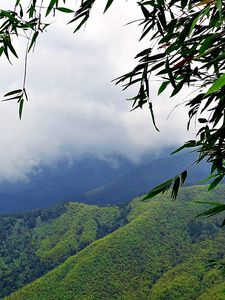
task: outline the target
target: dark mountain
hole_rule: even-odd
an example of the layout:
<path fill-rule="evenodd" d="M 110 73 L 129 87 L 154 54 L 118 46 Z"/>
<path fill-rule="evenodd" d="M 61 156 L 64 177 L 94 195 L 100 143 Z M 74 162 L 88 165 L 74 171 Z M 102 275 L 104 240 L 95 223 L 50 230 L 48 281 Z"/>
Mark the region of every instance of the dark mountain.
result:
<path fill-rule="evenodd" d="M 164 181 L 173 177 L 185 169 L 192 163 L 194 156 L 190 154 L 181 154 L 183 155 L 168 156 L 156 159 L 153 159 L 148 156 L 142 159 L 139 164 L 133 166 L 125 175 L 121 175 L 120 177 L 106 185 L 90 190 L 83 195 L 83 201 L 90 203 L 95 203 L 102 204 L 107 203 L 114 204 L 118 204 L 126 202 L 133 197 L 147 193 L 152 188 Z M 209 169 L 205 162 L 197 166 L 193 166 L 190 170 L 186 185 L 192 185 L 200 182 L 199 181 L 207 176 Z"/>
<path fill-rule="evenodd" d="M 127 159 L 117 156 L 113 157 L 110 161 L 102 160 L 92 156 L 76 160 L 71 165 L 66 161 L 62 161 L 50 166 L 41 166 L 31 174 L 26 182 L 4 182 L 0 184 L 0 213 L 5 213 L 19 211 L 29 210 L 37 208 L 48 207 L 57 202 L 70 200 L 71 201 L 82 201 L 82 195 L 87 191 L 107 184 L 118 179 L 121 175 L 129 171 L 134 165 Z"/>
<path fill-rule="evenodd" d="M 75 161 L 69 165 L 68 162 L 62 161 L 57 163 L 53 166 L 42 166 L 30 175 L 27 182 L 5 183 L 1 183 L 0 188 L 0 213 L 29 210 L 37 208 L 48 207 L 54 203 L 64 201 L 80 201 L 92 204 L 120 204 L 126 202 L 133 197 L 144 193 L 150 190 L 154 186 L 167 179 L 174 176 L 179 172 L 186 168 L 194 159 L 193 154 L 182 154 L 171 156 L 168 155 L 169 152 L 167 148 L 157 159 L 153 154 L 146 155 L 137 163 L 132 162 L 120 156 L 113 156 L 106 160 L 99 159 L 93 156 L 85 157 Z M 187 183 L 192 185 L 208 175 L 205 163 L 200 166 L 192 169 L 191 174 L 191 179 Z"/>

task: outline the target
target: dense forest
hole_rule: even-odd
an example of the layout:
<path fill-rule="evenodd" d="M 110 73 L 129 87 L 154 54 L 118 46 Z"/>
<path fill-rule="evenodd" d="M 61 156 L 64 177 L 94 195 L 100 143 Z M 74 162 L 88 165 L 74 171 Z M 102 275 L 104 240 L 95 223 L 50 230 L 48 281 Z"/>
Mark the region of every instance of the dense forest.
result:
<path fill-rule="evenodd" d="M 88 206 L 81 203 L 64 203 L 53 207 L 49 209 L 35 210 L 31 212 L 0 216 L 0 236 L 1 240 L 0 249 L 0 298 L 23 286 L 41 276 L 61 263 L 70 256 L 73 255 L 95 240 L 107 234 L 122 225 L 125 221 L 122 208 L 114 207 L 106 207 Z"/>
<path fill-rule="evenodd" d="M 195 201 L 225 201 L 225 186 L 221 186 L 208 193 L 206 187 L 201 186 L 182 188 L 177 201 L 171 201 L 169 194 L 164 194 L 148 201 L 143 201 L 143 197 L 133 199 L 126 207 L 103 207 L 93 206 L 77 203 L 70 203 L 47 210 L 41 210 L 19 215 L 4 216 L 4 248 L 5 254 L 1 256 L 5 270 L 0 282 L 4 283 L 2 296 L 24 285 L 24 287 L 4 299 L 8 300 L 73 299 L 110 299 L 151 299 L 155 300 L 178 299 L 185 300 L 190 299 L 209 300 L 225 298 L 225 283 L 223 266 L 225 259 L 225 240 L 224 229 L 220 227 L 224 216 L 216 216 L 212 218 L 196 218 L 197 214 L 206 209 L 205 205 L 197 203 Z M 32 245 L 33 253 L 16 251 L 16 247 L 20 247 L 19 239 L 23 244 Z M 23 226 L 22 235 L 15 234 L 19 226 Z M 22 276 L 13 278 L 16 268 L 21 268 L 17 271 Z M 34 277 L 39 277 L 41 274 L 48 273 L 33 282 Z M 29 274 L 28 269 L 32 269 L 32 279 Z M 25 261 L 26 266 L 18 267 Z M 40 263 L 33 262 L 36 258 Z M 6 251 L 13 247 L 13 251 Z"/>

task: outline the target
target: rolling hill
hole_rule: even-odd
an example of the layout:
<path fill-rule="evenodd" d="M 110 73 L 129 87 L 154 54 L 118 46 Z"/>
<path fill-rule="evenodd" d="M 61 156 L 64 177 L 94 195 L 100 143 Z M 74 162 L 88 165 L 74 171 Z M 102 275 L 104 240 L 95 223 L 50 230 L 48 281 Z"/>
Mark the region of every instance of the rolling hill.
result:
<path fill-rule="evenodd" d="M 81 300 L 111 300 L 115 299 L 132 300 L 150 299 L 155 300 L 177 299 L 186 300 L 196 299 L 203 300 L 224 299 L 225 281 L 223 271 L 219 268 L 210 266 L 210 260 L 215 260 L 222 265 L 225 259 L 225 240 L 224 229 L 220 228 L 222 216 L 206 219 L 195 218 L 195 215 L 207 207 L 197 204 L 192 200 L 209 201 L 225 201 L 225 189 L 223 185 L 208 194 L 206 188 L 200 186 L 183 188 L 177 200 L 173 203 L 168 195 L 161 195 L 150 201 L 143 202 L 141 197 L 131 201 L 126 210 L 126 216 L 127 222 L 116 230 L 99 239 L 95 240 L 82 250 L 71 256 L 50 272 L 9 296 L 5 300 Z"/>

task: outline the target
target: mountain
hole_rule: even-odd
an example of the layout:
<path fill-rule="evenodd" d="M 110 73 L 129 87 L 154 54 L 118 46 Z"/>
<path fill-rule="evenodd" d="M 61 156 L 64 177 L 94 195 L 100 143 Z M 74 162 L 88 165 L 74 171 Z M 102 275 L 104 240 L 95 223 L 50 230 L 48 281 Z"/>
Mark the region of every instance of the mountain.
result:
<path fill-rule="evenodd" d="M 29 176 L 27 182 L 0 183 L 0 213 L 6 213 L 18 211 L 24 211 L 37 208 L 48 207 L 57 202 L 66 201 L 80 201 L 91 204 L 119 204 L 128 202 L 131 198 L 149 191 L 152 187 L 184 170 L 195 158 L 193 154 L 186 153 L 172 156 L 167 155 L 170 151 L 166 149 L 161 154 L 159 159 L 152 154 L 145 155 L 137 164 L 115 154 L 106 160 L 95 158 L 94 156 L 84 157 L 70 164 L 64 161 L 59 162 L 52 166 L 42 166 Z M 195 167 L 190 171 L 191 177 L 187 184 L 193 184 L 208 176 L 208 167 L 203 162 L 199 167 Z"/>
<path fill-rule="evenodd" d="M 100 207 L 92 205 L 86 205 L 82 203 L 64 203 L 47 209 L 41 209 L 30 212 L 5 215 L 0 216 L 0 298 L 23 286 L 41 276 L 60 264 L 65 261 L 65 259 L 78 252 L 94 241 L 111 232 L 123 224 L 125 220 L 123 214 L 124 209 L 117 207 Z"/>
<path fill-rule="evenodd" d="M 225 281 L 222 267 L 225 259 L 225 239 L 224 230 L 220 228 L 223 216 L 217 216 L 213 218 L 195 218 L 196 214 L 204 210 L 206 206 L 193 201 L 225 201 L 225 186 L 222 185 L 208 194 L 206 187 L 200 186 L 182 188 L 177 201 L 172 201 L 167 193 L 148 201 L 142 201 L 142 197 L 136 198 L 127 205 L 123 218 L 127 220 L 115 230 L 103 237 L 92 242 L 83 249 L 72 255 L 57 267 L 45 275 L 5 298 L 5 300 L 40 300 L 44 299 L 51 300 L 111 300 L 115 299 L 132 300 L 144 300 L 148 299 L 155 300 L 186 300 L 195 299 L 202 300 L 225 299 Z M 53 254 L 58 257 L 60 252 Z M 213 261 L 216 266 L 210 266 Z"/>
<path fill-rule="evenodd" d="M 89 190 L 116 180 L 116 179 L 130 170 L 133 166 L 131 162 L 124 158 L 117 156 L 112 157 L 108 160 L 99 159 L 93 156 L 89 156 L 74 160 L 70 165 L 67 161 L 60 161 L 52 165 L 42 165 L 31 173 L 26 181 L 22 182 L 2 182 L 0 185 L 0 213 L 9 213 L 19 211 L 26 211 L 37 208 L 49 207 L 55 203 L 58 203 L 64 201 L 82 201 L 82 195 Z"/>
<path fill-rule="evenodd" d="M 105 185 L 88 191 L 82 196 L 83 201 L 90 203 L 105 204 L 103 203 L 116 204 L 125 203 L 135 196 L 147 193 L 150 189 L 180 173 L 182 171 L 186 169 L 193 161 L 195 156 L 191 154 L 188 153 L 172 156 L 167 156 L 159 158 L 154 158 L 147 156 L 142 158 L 140 162 L 132 167 L 126 174 L 121 176 L 115 180 Z M 200 179 L 206 178 L 210 168 L 204 162 L 196 166 L 194 166 L 189 170 L 189 174 L 186 185 L 193 185 L 200 181 Z"/>

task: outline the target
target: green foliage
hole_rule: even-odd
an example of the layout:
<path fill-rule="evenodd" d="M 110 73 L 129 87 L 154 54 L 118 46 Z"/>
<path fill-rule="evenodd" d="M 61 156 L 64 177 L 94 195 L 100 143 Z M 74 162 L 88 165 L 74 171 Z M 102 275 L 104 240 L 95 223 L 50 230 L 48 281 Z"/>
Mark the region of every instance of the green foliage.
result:
<path fill-rule="evenodd" d="M 0 298 L 23 286 L 27 283 L 32 281 L 41 276 L 52 268 L 48 263 L 44 263 L 40 261 L 39 257 L 35 255 L 35 251 L 38 245 L 38 240 L 33 240 L 33 230 L 40 220 L 51 223 L 56 218 L 63 213 L 66 209 L 64 205 L 57 205 L 50 209 L 36 210 L 30 213 L 21 213 L 10 215 L 4 215 L 0 217 L 0 241 L 1 239 L 0 250 Z"/>
<path fill-rule="evenodd" d="M 170 189 L 172 185 L 171 193 L 171 197 L 174 199 L 178 198 L 177 197 L 178 191 L 181 185 L 183 185 L 187 177 L 187 171 L 185 170 L 180 174 L 178 175 L 173 178 L 166 181 L 155 187 L 145 196 L 143 200 L 151 199 L 153 197 L 161 193 L 163 193 Z"/>
<path fill-rule="evenodd" d="M 127 217 L 128 223 L 117 230 L 98 240 L 93 242 L 83 250 L 72 256 L 59 266 L 41 278 L 28 285 L 5 299 L 10 300 L 30 299 L 35 300 L 45 299 L 54 300 L 73 299 L 84 300 L 88 299 L 97 300 L 105 299 L 109 300 L 116 299 L 138 300 L 155 299 L 220 299 L 221 291 L 224 284 L 224 277 L 222 269 L 210 266 L 210 261 L 215 260 L 223 264 L 225 257 L 225 240 L 224 233 L 220 226 L 221 219 L 218 215 L 209 219 L 197 219 L 192 216 L 201 212 L 202 207 L 190 200 L 201 201 L 210 201 L 212 197 L 219 203 L 220 195 L 224 195 L 225 187 L 222 186 L 208 193 L 205 187 L 182 188 L 178 196 L 179 201 L 171 202 L 169 196 L 160 195 L 147 202 L 141 201 L 143 198 L 136 198 L 129 205 L 130 212 Z M 214 293 L 214 298 L 204 297 L 210 288 Z"/>
<path fill-rule="evenodd" d="M 0 298 L 8 294 L 41 276 L 49 271 L 64 261 L 71 255 L 76 253 L 95 240 L 111 232 L 127 221 L 122 213 L 123 210 L 117 207 L 107 207 L 90 206 L 80 203 L 67 203 L 69 204 L 59 205 L 49 209 L 37 210 L 29 213 L 1 216 L 0 219 L 0 226 L 1 230 L 0 235 L 1 240 L 0 249 Z"/>
<path fill-rule="evenodd" d="M 223 273 L 219 270 L 210 268 L 208 262 L 212 254 L 216 257 L 221 257 L 221 250 L 216 247 L 220 245 L 223 239 L 223 233 L 220 233 L 215 239 L 211 240 L 210 239 L 202 241 L 191 248 L 193 252 L 191 256 L 187 257 L 184 262 L 183 262 L 167 272 L 156 282 L 151 292 L 151 300 L 162 299 L 169 299 L 173 300 L 178 299 L 184 300 L 189 299 L 199 299 L 195 296 L 198 296 L 207 289 L 211 288 L 215 285 L 224 281 Z"/>
<path fill-rule="evenodd" d="M 68 211 L 52 222 L 50 226 L 43 225 L 35 228 L 37 233 L 45 226 L 46 235 L 40 242 L 36 253 L 41 259 L 50 261 L 58 264 L 70 256 L 82 249 L 95 240 L 107 234 L 114 229 L 115 221 L 120 218 L 120 209 L 116 207 L 102 207 L 87 205 L 80 203 L 68 203 Z"/>

